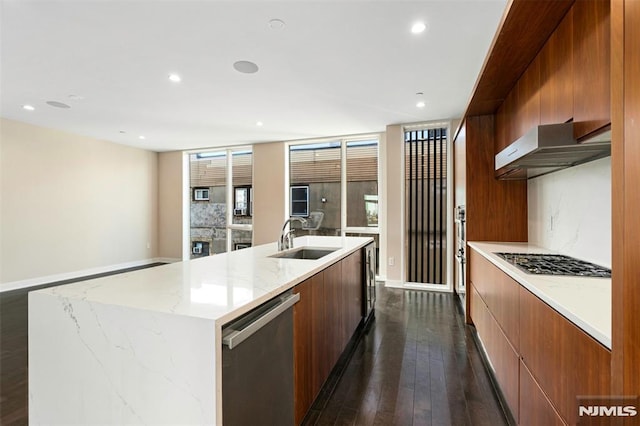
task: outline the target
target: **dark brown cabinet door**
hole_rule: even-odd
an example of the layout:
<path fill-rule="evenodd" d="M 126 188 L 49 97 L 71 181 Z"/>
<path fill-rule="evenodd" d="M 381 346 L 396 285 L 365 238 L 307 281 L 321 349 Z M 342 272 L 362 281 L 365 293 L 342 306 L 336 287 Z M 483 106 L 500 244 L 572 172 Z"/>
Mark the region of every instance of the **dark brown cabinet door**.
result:
<path fill-rule="evenodd" d="M 515 133 L 513 136 L 513 140 L 520 138 L 532 128 L 540 124 L 540 64 L 539 57 L 536 57 L 523 74 L 516 85 L 516 102 Z"/>
<path fill-rule="evenodd" d="M 359 324 L 362 318 L 363 275 L 362 255 L 362 251 L 357 251 L 343 260 L 342 277 L 342 288 L 344 304 L 343 307 L 343 312 L 344 322 L 343 320 L 345 346 L 348 343 Z"/>
<path fill-rule="evenodd" d="M 573 7 L 573 65 L 574 87 L 574 136 L 579 139 L 610 124 L 611 120 L 610 77 L 610 2 L 606 0 L 577 0 Z"/>
<path fill-rule="evenodd" d="M 294 416 L 296 424 L 300 424 L 315 397 L 313 382 L 313 372 L 312 368 L 313 364 L 313 325 L 312 292 L 314 280 L 318 282 L 317 276 L 306 280 L 294 288 L 294 293 L 300 294 L 300 299 L 294 307 L 293 311 L 294 355 Z"/>
<path fill-rule="evenodd" d="M 524 288 L 520 286 L 520 353 L 522 361 L 566 422 L 570 424 L 577 424 L 577 395 L 608 395 L 610 388 L 610 368 L 611 354 L 608 350 L 534 295 Z"/>
<path fill-rule="evenodd" d="M 562 123 L 570 121 L 573 117 L 573 12 L 570 10 L 550 37 L 540 53 L 540 124 Z"/>
<path fill-rule="evenodd" d="M 300 300 L 294 307 L 294 407 L 296 424 L 300 424 L 311 406 L 360 322 L 362 297 L 362 251 L 357 251 L 294 287 L 294 293 L 300 294 Z"/>
<path fill-rule="evenodd" d="M 500 152 L 516 139 L 515 135 L 517 133 L 515 129 L 516 119 L 516 98 L 517 92 L 514 86 L 514 90 L 511 90 L 496 113 L 495 124 L 496 134 L 494 146 L 495 152 L 496 153 Z"/>
<path fill-rule="evenodd" d="M 469 286 L 468 297 L 470 297 L 470 315 L 493 367 L 496 379 L 512 414 L 517 424 L 519 419 L 519 356 L 504 334 L 501 328 L 475 287 L 473 280 Z"/>
<path fill-rule="evenodd" d="M 336 363 L 344 347 L 344 330 L 343 323 L 344 319 L 342 314 L 344 301 L 342 297 L 342 261 L 330 266 L 324 271 L 325 279 L 325 310 L 326 332 L 327 355 L 325 368 L 322 370 L 326 372 L 325 377 L 327 377 L 333 367 Z"/>

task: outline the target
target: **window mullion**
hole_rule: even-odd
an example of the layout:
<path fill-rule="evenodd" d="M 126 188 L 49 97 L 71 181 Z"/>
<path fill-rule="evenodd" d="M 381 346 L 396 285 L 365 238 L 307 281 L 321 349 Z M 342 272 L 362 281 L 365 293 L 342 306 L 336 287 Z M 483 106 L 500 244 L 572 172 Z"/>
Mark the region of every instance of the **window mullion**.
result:
<path fill-rule="evenodd" d="M 226 205 L 227 206 L 226 211 L 226 251 L 231 253 L 232 249 L 232 228 L 228 225 L 232 224 L 233 218 L 233 186 L 232 153 L 231 149 L 226 149 Z"/>
<path fill-rule="evenodd" d="M 347 172 L 346 168 L 347 162 L 346 163 L 347 153 L 347 144 L 344 138 L 341 142 L 341 162 L 340 160 L 341 168 L 341 181 L 340 185 L 341 201 L 340 212 L 341 210 L 341 217 L 340 226 L 341 230 L 340 235 L 345 236 L 346 234 L 347 220 Z"/>

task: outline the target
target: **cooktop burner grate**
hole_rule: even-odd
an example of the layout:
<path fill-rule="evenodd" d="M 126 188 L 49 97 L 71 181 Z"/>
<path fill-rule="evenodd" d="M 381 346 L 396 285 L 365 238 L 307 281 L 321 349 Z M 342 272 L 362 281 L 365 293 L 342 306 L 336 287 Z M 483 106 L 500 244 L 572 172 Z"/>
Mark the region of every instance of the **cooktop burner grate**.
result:
<path fill-rule="evenodd" d="M 611 270 L 600 266 L 564 255 L 544 254 L 516 253 L 494 253 L 504 259 L 508 262 L 513 264 L 525 272 L 532 274 L 545 275 L 556 275 L 611 278 Z"/>

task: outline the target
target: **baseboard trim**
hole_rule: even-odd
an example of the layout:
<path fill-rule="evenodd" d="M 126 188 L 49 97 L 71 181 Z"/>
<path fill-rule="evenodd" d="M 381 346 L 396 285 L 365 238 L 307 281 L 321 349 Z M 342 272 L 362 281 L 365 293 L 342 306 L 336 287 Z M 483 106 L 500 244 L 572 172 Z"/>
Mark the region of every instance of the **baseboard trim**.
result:
<path fill-rule="evenodd" d="M 27 288 L 55 282 L 79 278 L 136 267 L 160 262 L 165 263 L 173 263 L 181 260 L 180 259 L 168 258 L 154 258 L 100 267 L 65 273 L 51 275 L 4 283 L 0 283 L 0 293 L 15 290 Z"/>
<path fill-rule="evenodd" d="M 410 283 L 398 280 L 388 280 L 384 282 L 385 287 L 393 288 L 397 288 L 407 290 L 432 291 L 438 292 L 451 293 L 453 290 L 444 285 L 423 284 L 415 283 Z"/>

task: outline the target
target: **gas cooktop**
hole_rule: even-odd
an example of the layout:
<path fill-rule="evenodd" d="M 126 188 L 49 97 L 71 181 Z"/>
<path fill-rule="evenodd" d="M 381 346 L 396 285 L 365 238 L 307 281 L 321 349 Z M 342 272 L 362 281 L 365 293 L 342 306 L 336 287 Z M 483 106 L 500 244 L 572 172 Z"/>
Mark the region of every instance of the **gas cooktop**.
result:
<path fill-rule="evenodd" d="M 600 266 L 564 255 L 544 254 L 516 253 L 494 253 L 504 259 L 508 262 L 513 264 L 525 272 L 532 274 L 545 275 L 554 275 L 573 276 L 590 277 L 611 278 L 611 270 Z"/>

